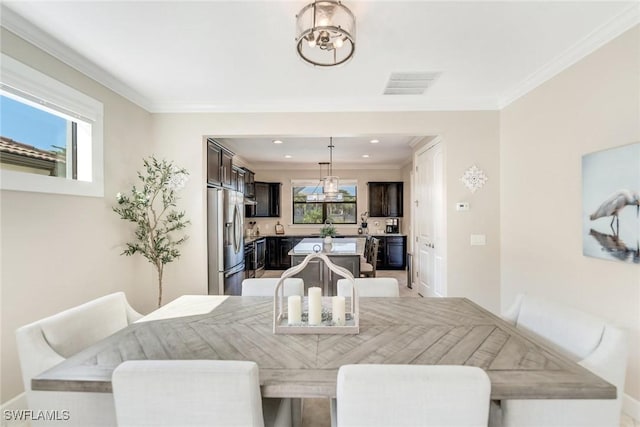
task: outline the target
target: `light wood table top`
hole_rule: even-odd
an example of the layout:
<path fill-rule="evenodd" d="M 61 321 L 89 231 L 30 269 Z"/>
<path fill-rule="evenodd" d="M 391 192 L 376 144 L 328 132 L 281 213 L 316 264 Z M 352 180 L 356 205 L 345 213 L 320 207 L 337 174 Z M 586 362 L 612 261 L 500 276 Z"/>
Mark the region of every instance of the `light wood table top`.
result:
<path fill-rule="evenodd" d="M 337 370 L 341 365 L 358 363 L 385 364 L 469 365 L 483 368 L 489 375 L 492 385 L 492 399 L 580 398 L 585 399 L 607 399 L 616 397 L 616 388 L 530 335 L 513 327 L 501 319 L 464 298 L 360 298 L 360 333 L 355 335 L 275 335 L 272 331 L 273 299 L 269 297 L 227 297 L 189 296 L 180 298 L 142 322 L 137 322 L 75 355 L 32 380 L 33 390 L 111 392 L 111 375 L 116 366 L 126 360 L 141 359 L 200 359 L 253 360 L 259 365 L 263 397 L 335 397 Z M 194 315 L 184 316 L 189 310 L 177 310 L 178 305 L 197 307 Z M 210 298 L 212 309 L 209 313 L 205 301 Z M 172 318 L 163 318 L 163 312 Z"/>

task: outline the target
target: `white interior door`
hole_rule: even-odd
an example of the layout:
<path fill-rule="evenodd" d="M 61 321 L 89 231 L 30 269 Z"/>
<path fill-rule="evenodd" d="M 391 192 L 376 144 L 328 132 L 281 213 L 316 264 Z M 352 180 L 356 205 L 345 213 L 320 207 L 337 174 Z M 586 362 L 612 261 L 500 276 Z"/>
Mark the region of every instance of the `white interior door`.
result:
<path fill-rule="evenodd" d="M 429 297 L 440 296 L 446 296 L 446 241 L 444 207 L 444 163 L 442 147 L 440 142 L 422 151 L 416 155 L 416 198 L 414 208 L 414 215 L 416 226 L 416 243 L 418 290 L 421 295 Z"/>

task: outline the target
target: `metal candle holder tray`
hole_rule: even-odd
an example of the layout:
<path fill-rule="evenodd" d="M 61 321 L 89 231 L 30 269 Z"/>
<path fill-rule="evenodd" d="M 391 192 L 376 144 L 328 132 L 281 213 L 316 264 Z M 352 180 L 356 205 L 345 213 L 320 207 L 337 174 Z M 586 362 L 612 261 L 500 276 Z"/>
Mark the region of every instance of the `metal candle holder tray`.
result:
<path fill-rule="evenodd" d="M 346 269 L 336 265 L 324 254 L 318 253 L 313 253 L 306 256 L 302 263 L 287 270 L 282 274 L 276 285 L 274 293 L 274 301 L 273 332 L 277 334 L 359 334 L 359 303 L 354 276 Z M 349 311 L 345 311 L 345 325 L 335 325 L 331 318 L 331 298 L 322 297 L 322 322 L 318 325 L 309 325 L 304 315 L 308 313 L 308 298 L 301 298 L 302 314 L 302 323 L 289 325 L 284 296 L 284 280 L 299 273 L 314 259 L 321 259 L 330 270 L 351 282 L 351 299 L 345 298 L 345 303 L 350 302 Z M 307 311 L 303 310 L 306 306 Z"/>

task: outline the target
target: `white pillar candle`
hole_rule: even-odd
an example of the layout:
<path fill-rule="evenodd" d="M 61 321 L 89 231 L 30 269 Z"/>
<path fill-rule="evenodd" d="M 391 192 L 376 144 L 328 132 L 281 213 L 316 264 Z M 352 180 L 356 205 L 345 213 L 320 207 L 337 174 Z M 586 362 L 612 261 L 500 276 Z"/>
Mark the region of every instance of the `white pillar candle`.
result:
<path fill-rule="evenodd" d="M 309 325 L 320 325 L 322 318 L 321 287 L 310 287 L 308 290 L 308 302 L 309 312 L 308 321 Z"/>
<path fill-rule="evenodd" d="M 297 324 L 301 324 L 301 314 L 302 310 L 301 305 L 301 296 L 298 295 L 294 296 L 288 296 L 288 325 Z"/>
<path fill-rule="evenodd" d="M 332 299 L 332 319 L 334 324 L 340 326 L 345 326 L 345 297 L 339 296 L 334 296 Z"/>

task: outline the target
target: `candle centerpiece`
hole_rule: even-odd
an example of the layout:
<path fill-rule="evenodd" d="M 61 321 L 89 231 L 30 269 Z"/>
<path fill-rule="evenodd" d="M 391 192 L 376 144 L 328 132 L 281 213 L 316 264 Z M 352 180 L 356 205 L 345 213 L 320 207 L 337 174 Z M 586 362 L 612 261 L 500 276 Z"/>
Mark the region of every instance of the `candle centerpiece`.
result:
<path fill-rule="evenodd" d="M 323 253 L 313 253 L 306 256 L 303 262 L 285 271 L 277 282 L 274 293 L 274 333 L 279 334 L 355 334 L 359 333 L 359 308 L 357 292 L 353 275 L 345 268 L 336 265 Z M 351 294 L 348 299 L 342 296 L 322 297 L 322 288 L 313 286 L 308 289 L 307 297 L 295 296 L 289 296 L 285 305 L 284 290 L 284 280 L 297 274 L 304 269 L 309 262 L 315 259 L 321 259 L 330 270 L 351 282 Z"/>
<path fill-rule="evenodd" d="M 322 322 L 322 291 L 320 287 L 310 287 L 308 291 L 308 325 L 320 325 Z"/>
<path fill-rule="evenodd" d="M 298 295 L 288 296 L 288 324 L 291 325 L 300 324 L 302 321 L 302 297 Z"/>
<path fill-rule="evenodd" d="M 345 297 L 341 296 L 333 296 L 332 299 L 332 321 L 335 325 L 340 326 L 345 326 Z"/>

